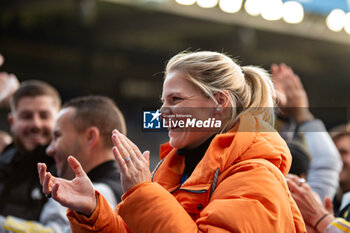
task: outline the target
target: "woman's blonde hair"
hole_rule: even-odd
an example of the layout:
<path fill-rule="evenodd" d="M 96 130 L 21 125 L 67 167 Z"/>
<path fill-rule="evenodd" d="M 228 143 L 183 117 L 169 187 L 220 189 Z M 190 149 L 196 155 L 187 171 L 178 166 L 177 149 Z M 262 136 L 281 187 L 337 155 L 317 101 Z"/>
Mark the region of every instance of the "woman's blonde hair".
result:
<path fill-rule="evenodd" d="M 215 93 L 221 92 L 227 96 L 232 108 L 230 115 L 227 119 L 224 119 L 220 132 L 226 132 L 232 128 L 242 114 L 248 112 L 255 116 L 259 117 L 272 125 L 274 124 L 274 104 L 275 92 L 271 78 L 267 71 L 261 68 L 252 66 L 247 66 L 241 67 L 231 58 L 221 53 L 208 51 L 192 52 L 185 51 L 174 56 L 167 64 L 165 72 L 165 76 L 172 71 L 178 71 L 186 75 L 189 81 L 199 88 L 216 103 Z"/>

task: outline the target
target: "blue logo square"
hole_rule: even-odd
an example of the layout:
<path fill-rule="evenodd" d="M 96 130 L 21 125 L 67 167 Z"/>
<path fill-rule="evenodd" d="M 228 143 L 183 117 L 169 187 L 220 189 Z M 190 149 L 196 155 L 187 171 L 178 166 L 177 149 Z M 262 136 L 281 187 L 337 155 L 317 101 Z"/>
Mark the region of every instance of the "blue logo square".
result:
<path fill-rule="evenodd" d="M 160 129 L 161 127 L 161 120 L 160 116 L 161 114 L 159 110 L 155 111 L 143 111 L 143 129 Z"/>

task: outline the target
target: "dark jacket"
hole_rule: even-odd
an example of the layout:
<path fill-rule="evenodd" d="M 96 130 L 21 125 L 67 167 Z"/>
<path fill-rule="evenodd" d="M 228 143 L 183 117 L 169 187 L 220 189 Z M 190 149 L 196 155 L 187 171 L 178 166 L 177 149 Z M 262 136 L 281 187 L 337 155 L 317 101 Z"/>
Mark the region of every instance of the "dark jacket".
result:
<path fill-rule="evenodd" d="M 37 162 L 47 163 L 48 169 L 52 174 L 56 174 L 54 161 L 52 158 L 47 156 L 45 152 L 46 146 L 41 146 L 32 152 L 25 154 L 21 153 L 15 146 L 16 145 L 12 144 L 6 148 L 0 157 L 0 215 L 6 216 L 10 215 L 29 220 L 38 220 L 42 209 L 47 200 L 42 193 L 42 187 L 41 187 L 37 170 Z"/>
<path fill-rule="evenodd" d="M 93 169 L 87 174 L 90 179 L 93 183 L 102 183 L 108 185 L 108 186 L 112 191 L 118 203 L 121 202 L 121 196 L 123 195 L 122 186 L 121 188 L 120 174 L 119 169 L 115 160 L 110 160 L 99 165 Z"/>

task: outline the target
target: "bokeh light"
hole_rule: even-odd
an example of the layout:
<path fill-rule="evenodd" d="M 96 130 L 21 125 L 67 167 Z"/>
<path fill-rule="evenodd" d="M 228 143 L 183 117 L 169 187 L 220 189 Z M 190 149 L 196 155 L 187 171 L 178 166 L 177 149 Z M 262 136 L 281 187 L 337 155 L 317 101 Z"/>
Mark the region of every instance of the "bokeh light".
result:
<path fill-rule="evenodd" d="M 269 21 L 273 21 L 278 20 L 282 18 L 283 10 L 283 2 L 280 0 L 265 0 L 263 4 L 261 4 L 261 14 L 264 19 Z"/>
<path fill-rule="evenodd" d="M 327 25 L 330 30 L 337 32 L 341 31 L 344 26 L 345 22 L 345 13 L 343 10 L 339 9 L 335 9 L 330 12 L 331 13 L 327 16 L 326 23 Z"/>
<path fill-rule="evenodd" d="M 346 33 L 350 34 L 350 12 L 348 12 L 345 16 L 344 31 L 345 29 Z"/>
<path fill-rule="evenodd" d="M 243 0 L 220 0 L 219 5 L 220 9 L 225 12 L 230 13 L 235 13 L 239 11 L 241 9 Z"/>
<path fill-rule="evenodd" d="M 218 0 L 197 0 L 197 3 L 200 7 L 205 8 L 210 8 L 214 7 L 218 4 Z"/>
<path fill-rule="evenodd" d="M 245 4 L 244 5 L 245 11 L 250 15 L 254 16 L 258 16 L 261 12 L 261 8 L 260 6 L 262 1 L 260 0 L 246 0 Z"/>
<path fill-rule="evenodd" d="M 176 0 L 176 2 L 182 5 L 192 5 L 197 1 L 195 0 Z"/>
<path fill-rule="evenodd" d="M 299 23 L 303 20 L 304 16 L 304 11 L 303 7 L 299 2 L 293 1 L 288 1 L 283 4 L 283 17 L 284 21 L 291 24 L 295 24 Z"/>

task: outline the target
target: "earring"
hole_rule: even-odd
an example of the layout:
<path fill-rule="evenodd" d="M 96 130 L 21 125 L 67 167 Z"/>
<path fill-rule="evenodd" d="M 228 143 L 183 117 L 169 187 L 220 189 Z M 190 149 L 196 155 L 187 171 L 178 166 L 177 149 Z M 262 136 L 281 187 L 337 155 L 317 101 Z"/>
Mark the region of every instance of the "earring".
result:
<path fill-rule="evenodd" d="M 220 112 L 222 110 L 222 106 L 220 105 L 216 108 L 216 112 Z"/>

